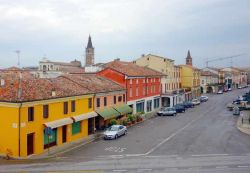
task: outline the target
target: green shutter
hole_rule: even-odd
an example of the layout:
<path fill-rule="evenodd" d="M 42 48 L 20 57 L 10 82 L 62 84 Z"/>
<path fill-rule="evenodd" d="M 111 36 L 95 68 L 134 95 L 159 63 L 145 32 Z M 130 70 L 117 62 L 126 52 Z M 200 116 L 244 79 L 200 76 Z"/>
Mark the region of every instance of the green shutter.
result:
<path fill-rule="evenodd" d="M 72 135 L 77 134 L 81 132 L 81 122 L 79 121 L 80 122 L 76 122 L 72 124 Z"/>

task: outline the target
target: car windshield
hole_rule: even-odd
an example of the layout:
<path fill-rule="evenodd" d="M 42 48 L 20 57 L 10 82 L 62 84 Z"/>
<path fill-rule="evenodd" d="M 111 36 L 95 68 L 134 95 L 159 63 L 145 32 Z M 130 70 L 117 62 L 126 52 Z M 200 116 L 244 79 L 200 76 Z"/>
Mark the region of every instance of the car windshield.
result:
<path fill-rule="evenodd" d="M 107 130 L 110 131 L 118 131 L 119 127 L 117 126 L 112 126 Z"/>

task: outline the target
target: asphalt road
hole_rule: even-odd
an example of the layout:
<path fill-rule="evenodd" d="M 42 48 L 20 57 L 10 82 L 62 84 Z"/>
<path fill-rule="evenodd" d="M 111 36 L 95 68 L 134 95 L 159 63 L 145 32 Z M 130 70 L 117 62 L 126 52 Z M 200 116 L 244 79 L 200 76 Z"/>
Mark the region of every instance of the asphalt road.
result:
<path fill-rule="evenodd" d="M 37 163 L 22 162 L 21 164 L 16 162 L 8 163 L 0 165 L 0 172 L 23 171 L 47 172 L 60 171 L 73 172 L 71 171 L 86 172 L 89 170 L 96 172 L 186 172 L 249 172 L 250 168 L 250 137 L 237 130 L 236 125 L 237 117 L 232 115 L 226 108 L 226 104 L 233 101 L 239 95 L 244 93 L 246 89 L 232 91 L 221 95 L 209 95 L 209 101 L 186 111 L 186 113 L 180 113 L 175 117 L 157 117 L 146 121 L 136 126 L 129 128 L 128 135 L 115 140 L 105 141 L 101 139 L 66 153 L 61 154 L 59 157 Z"/>

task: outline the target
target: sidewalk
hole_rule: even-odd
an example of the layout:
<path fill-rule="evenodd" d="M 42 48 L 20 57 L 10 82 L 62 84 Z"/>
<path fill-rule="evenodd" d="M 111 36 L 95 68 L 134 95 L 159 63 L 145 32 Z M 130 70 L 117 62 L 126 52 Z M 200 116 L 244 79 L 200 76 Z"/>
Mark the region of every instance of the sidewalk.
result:
<path fill-rule="evenodd" d="M 250 135 L 250 124 L 248 123 L 243 123 L 242 125 L 242 118 L 240 115 L 237 122 L 237 127 L 240 131 L 249 135 Z"/>

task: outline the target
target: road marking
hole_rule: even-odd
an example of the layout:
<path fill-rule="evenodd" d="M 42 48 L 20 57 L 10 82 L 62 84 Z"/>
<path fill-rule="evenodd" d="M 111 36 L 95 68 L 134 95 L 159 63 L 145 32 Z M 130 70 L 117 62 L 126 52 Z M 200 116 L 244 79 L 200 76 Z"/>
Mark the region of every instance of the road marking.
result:
<path fill-rule="evenodd" d="M 105 151 L 115 152 L 119 152 L 120 153 L 124 152 L 127 148 L 117 147 L 108 147 L 104 149 L 106 150 Z"/>
<path fill-rule="evenodd" d="M 157 156 L 146 156 L 144 157 L 151 158 L 159 158 L 166 157 L 164 158 L 169 157 L 178 157 L 178 155 L 165 155 L 167 156 L 163 155 L 165 156 L 159 155 Z"/>
<path fill-rule="evenodd" d="M 127 172 L 129 170 L 111 170 L 114 172 Z"/>
<path fill-rule="evenodd" d="M 149 169 L 145 168 L 143 169 L 137 169 L 137 171 L 152 171 L 152 169 L 147 168 Z"/>
<path fill-rule="evenodd" d="M 228 166 L 217 166 L 216 169 L 221 169 L 228 168 Z"/>
<path fill-rule="evenodd" d="M 195 122 L 202 118 L 204 115 L 200 117 L 194 120 L 193 120 L 186 125 L 182 128 L 178 130 L 174 133 L 161 142 L 151 149 L 146 153 L 144 154 L 147 155 L 148 155 L 153 152 L 163 144 L 165 143 L 174 137 L 179 133 L 186 129 L 187 128 Z"/>
<path fill-rule="evenodd" d="M 236 167 L 240 168 L 248 168 L 250 166 L 244 166 L 243 166 L 240 165 Z"/>
<path fill-rule="evenodd" d="M 215 156 L 227 156 L 230 154 L 207 154 L 201 155 L 203 154 L 199 155 L 190 155 L 193 157 L 202 157 Z"/>

